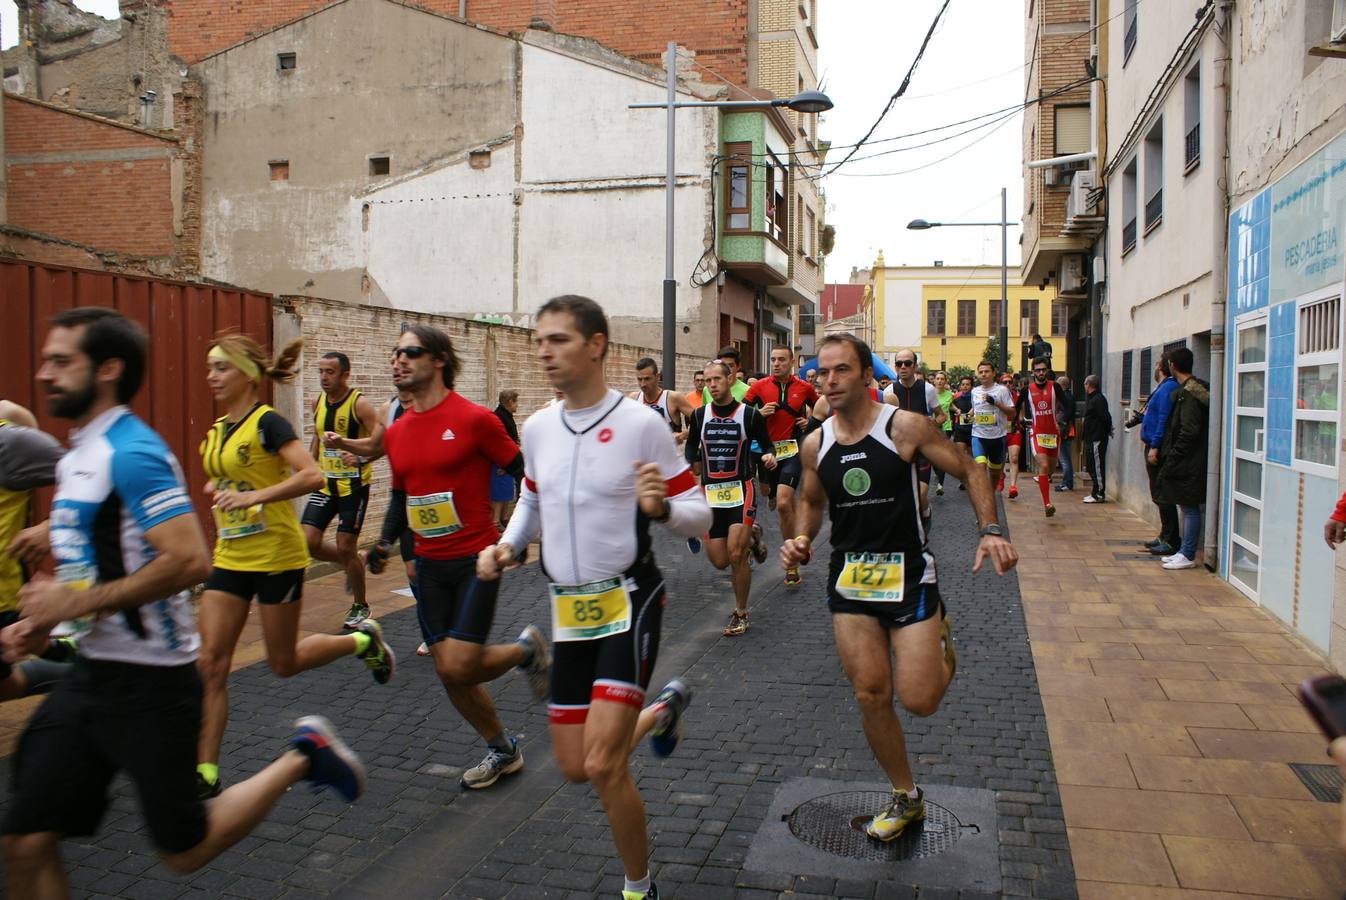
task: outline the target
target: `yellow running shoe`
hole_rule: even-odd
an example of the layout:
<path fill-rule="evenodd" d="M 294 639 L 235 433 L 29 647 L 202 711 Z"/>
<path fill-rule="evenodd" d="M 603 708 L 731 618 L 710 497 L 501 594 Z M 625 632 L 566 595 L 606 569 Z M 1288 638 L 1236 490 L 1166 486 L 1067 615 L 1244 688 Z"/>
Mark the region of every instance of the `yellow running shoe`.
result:
<path fill-rule="evenodd" d="M 916 788 L 914 797 L 904 791 L 894 790 L 889 804 L 870 821 L 866 827 L 866 833 L 871 837 L 884 842 L 895 840 L 903 834 L 908 825 L 925 819 L 925 809 L 922 789 Z"/>

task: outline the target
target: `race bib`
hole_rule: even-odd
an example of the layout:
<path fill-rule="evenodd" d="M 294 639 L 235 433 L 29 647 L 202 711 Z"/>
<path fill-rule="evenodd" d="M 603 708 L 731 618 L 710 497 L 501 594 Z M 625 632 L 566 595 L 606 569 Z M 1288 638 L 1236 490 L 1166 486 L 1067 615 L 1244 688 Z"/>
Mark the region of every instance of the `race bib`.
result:
<path fill-rule="evenodd" d="M 576 585 L 550 584 L 549 591 L 552 603 L 553 639 L 555 643 L 593 640 L 628 631 L 631 626 L 631 602 L 624 578 L 618 577 Z"/>
<path fill-rule="evenodd" d="M 903 552 L 890 553 L 847 553 L 845 563 L 835 584 L 836 592 L 844 598 L 856 601 L 901 603 L 903 598 L 904 584 L 904 571 Z"/>
<path fill-rule="evenodd" d="M 1055 434 L 1039 434 L 1035 436 L 1039 447 L 1043 449 L 1057 449 L 1058 436 Z"/>
<path fill-rule="evenodd" d="M 449 535 L 461 530 L 462 525 L 454 504 L 452 492 L 446 492 L 427 495 L 408 497 L 406 503 L 406 511 L 409 526 L 417 536 L 427 539 Z"/>
<path fill-rule="evenodd" d="M 995 413 L 977 413 L 974 417 L 974 424 L 978 426 L 994 426 L 997 421 L 997 417 Z"/>
<path fill-rule="evenodd" d="M 708 505 L 712 508 L 732 508 L 744 505 L 744 494 L 742 481 L 729 482 L 710 484 L 704 486 Z"/>
<path fill-rule="evenodd" d="M 784 460 L 796 456 L 799 451 L 797 440 L 792 439 L 788 440 L 774 442 L 774 454 L 778 460 Z"/>
<path fill-rule="evenodd" d="M 264 532 L 266 528 L 263 516 L 263 508 L 260 503 L 249 507 L 225 511 L 215 506 L 212 510 L 218 538 L 225 540 L 236 539 Z"/>
<path fill-rule="evenodd" d="M 349 479 L 361 477 L 359 467 L 352 467 L 347 465 L 342 458 L 344 451 L 324 448 L 322 452 L 320 466 L 326 477 L 337 479 Z"/>
<path fill-rule="evenodd" d="M 65 563 L 56 566 L 55 575 L 58 581 L 71 589 L 81 591 L 90 589 L 95 583 L 97 574 L 94 566 L 82 563 Z M 89 633 L 97 620 L 97 616 L 91 614 L 82 617 L 61 622 L 52 631 L 53 636 L 60 637 L 80 638 Z"/>

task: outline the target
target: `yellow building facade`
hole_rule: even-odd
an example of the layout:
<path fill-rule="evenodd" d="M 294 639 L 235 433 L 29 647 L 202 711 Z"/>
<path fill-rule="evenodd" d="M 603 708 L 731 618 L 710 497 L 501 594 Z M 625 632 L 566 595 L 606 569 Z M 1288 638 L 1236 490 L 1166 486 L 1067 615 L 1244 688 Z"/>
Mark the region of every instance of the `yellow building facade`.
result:
<path fill-rule="evenodd" d="M 889 363 L 898 349 L 916 348 L 922 363 L 932 370 L 961 366 L 973 368 L 981 361 L 988 337 L 999 335 L 1000 266 L 885 266 L 881 253 L 869 275 L 873 293 L 873 348 Z M 1036 331 L 1053 346 L 1053 369 L 1064 373 L 1067 363 L 1065 333 L 1067 313 L 1054 290 L 1016 284 L 1017 268 L 1010 268 L 1008 333 L 1010 365 L 1017 371 L 1023 366 L 1023 348 Z"/>

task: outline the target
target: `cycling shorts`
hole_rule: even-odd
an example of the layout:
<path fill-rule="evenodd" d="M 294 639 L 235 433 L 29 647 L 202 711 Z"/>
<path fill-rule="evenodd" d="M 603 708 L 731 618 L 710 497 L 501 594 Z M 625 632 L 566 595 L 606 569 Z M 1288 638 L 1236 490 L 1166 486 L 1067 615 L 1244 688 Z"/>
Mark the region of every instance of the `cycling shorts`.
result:
<path fill-rule="evenodd" d="M 992 467 L 998 468 L 1003 466 L 1006 452 L 1006 442 L 1004 437 L 992 438 L 984 438 L 973 435 L 971 439 L 972 455 L 977 462 L 984 461 Z"/>
<path fill-rule="evenodd" d="M 359 535 L 368 505 L 369 486 L 365 485 L 343 496 L 315 492 L 310 495 L 301 520 L 301 524 L 325 531 L 333 519 L 339 516 L 337 532 Z"/>
<path fill-rule="evenodd" d="M 741 506 L 720 508 L 712 507 L 712 523 L 707 536 L 711 539 L 726 539 L 732 525 L 743 524 L 751 528 L 756 515 L 757 499 L 754 482 L 746 480 L 743 485 L 745 503 Z"/>
<path fill-rule="evenodd" d="M 801 454 L 797 454 L 779 462 L 775 469 L 766 471 L 768 483 L 774 486 L 783 485 L 797 490 L 802 477 Z"/>
<path fill-rule="evenodd" d="M 205 584 L 205 590 L 222 592 L 249 602 L 255 598 L 260 605 L 277 605 L 301 601 L 306 570 L 301 568 L 274 572 L 252 572 L 221 568 L 217 566 L 213 568 Z"/>
<path fill-rule="evenodd" d="M 448 638 L 485 645 L 493 621 L 500 580 L 481 581 L 476 578 L 476 556 L 447 560 L 416 558 L 416 582 L 417 610 L 422 632 L 428 644 L 433 644 Z"/>

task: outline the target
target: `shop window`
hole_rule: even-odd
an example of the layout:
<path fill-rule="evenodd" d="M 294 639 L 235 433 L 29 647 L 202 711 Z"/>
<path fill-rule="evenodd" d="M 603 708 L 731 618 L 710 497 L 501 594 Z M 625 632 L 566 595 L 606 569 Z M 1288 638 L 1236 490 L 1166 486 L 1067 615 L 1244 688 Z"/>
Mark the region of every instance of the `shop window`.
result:
<path fill-rule="evenodd" d="M 725 230 L 730 231 L 742 231 L 751 229 L 750 196 L 751 198 L 750 164 L 752 148 L 750 143 L 736 143 L 726 145 L 725 186 Z"/>
<path fill-rule="evenodd" d="M 927 335 L 934 336 L 945 336 L 945 312 L 946 300 L 929 300 L 927 307 Z"/>
<path fill-rule="evenodd" d="M 1335 477 L 1336 468 L 1337 428 L 1340 406 L 1340 325 L 1341 299 L 1339 295 L 1302 304 L 1298 311 L 1296 356 L 1295 360 L 1294 453 L 1295 467 Z"/>

